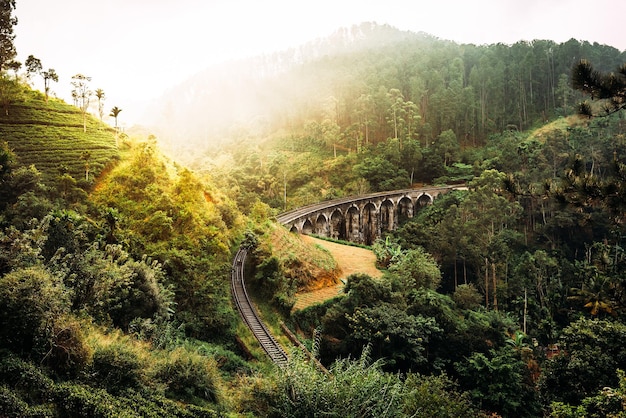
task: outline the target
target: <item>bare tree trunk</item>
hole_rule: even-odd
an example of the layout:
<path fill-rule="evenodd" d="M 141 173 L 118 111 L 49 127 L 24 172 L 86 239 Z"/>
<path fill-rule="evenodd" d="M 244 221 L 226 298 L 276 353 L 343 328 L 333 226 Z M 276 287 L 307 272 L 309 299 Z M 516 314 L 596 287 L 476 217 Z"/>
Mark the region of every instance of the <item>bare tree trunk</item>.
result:
<path fill-rule="evenodd" d="M 493 301 L 494 311 L 498 311 L 497 290 L 496 268 L 496 267 L 495 263 L 492 263 L 491 268 L 492 266 L 492 270 L 493 290 Z"/>
<path fill-rule="evenodd" d="M 485 258 L 485 306 L 488 311 L 489 305 L 489 277 L 488 260 L 489 259 Z"/>

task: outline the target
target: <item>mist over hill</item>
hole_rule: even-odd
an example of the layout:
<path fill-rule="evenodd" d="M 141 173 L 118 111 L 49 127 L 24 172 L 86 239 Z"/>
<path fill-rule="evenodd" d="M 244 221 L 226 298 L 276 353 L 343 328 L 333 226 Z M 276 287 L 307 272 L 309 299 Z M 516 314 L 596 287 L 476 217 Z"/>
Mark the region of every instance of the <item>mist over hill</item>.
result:
<path fill-rule="evenodd" d="M 241 136 L 263 137 L 273 131 L 291 125 L 309 103 L 322 101 L 334 94 L 333 87 L 339 81 L 334 81 L 336 68 L 331 65 L 321 75 L 317 70 L 312 74 L 307 66 L 324 63 L 333 58 L 370 50 L 382 50 L 404 42 L 434 43 L 437 39 L 427 34 L 401 31 L 390 26 L 373 23 L 364 23 L 350 28 L 341 28 L 328 37 L 314 40 L 298 47 L 246 59 L 225 62 L 208 68 L 168 91 L 147 110 L 147 124 L 154 127 L 163 146 L 179 156 L 187 152 L 197 155 L 198 147 L 203 150 Z"/>
<path fill-rule="evenodd" d="M 284 51 L 221 64 L 207 69 L 170 90 L 149 109 L 150 121 L 163 147 L 178 158 L 190 163 L 215 152 L 217 147 L 235 140 L 266 138 L 276 132 L 302 132 L 307 123 L 328 121 L 337 126 L 337 137 L 331 141 L 345 147 L 356 148 L 355 143 L 375 143 L 393 136 L 389 122 L 389 113 L 397 94 L 406 103 L 416 104 L 414 129 L 408 136 L 427 142 L 449 128 L 469 144 L 481 144 L 490 134 L 512 128 L 521 130 L 555 116 L 568 114 L 581 96 L 571 88 L 571 67 L 582 58 L 590 59 L 601 71 L 611 71 L 624 60 L 625 54 L 612 47 L 573 39 L 561 44 L 545 40 L 521 41 L 513 45 L 498 44 L 486 45 L 459 44 L 439 39 L 427 34 L 402 31 L 386 25 L 365 24 L 341 29 L 330 36 Z"/>

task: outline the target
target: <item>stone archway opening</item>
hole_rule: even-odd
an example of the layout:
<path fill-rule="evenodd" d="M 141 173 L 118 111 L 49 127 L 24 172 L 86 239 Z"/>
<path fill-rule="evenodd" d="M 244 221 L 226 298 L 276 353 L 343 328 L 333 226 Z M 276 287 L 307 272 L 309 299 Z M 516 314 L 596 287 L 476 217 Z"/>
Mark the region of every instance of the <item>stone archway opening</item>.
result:
<path fill-rule="evenodd" d="M 409 219 L 413 217 L 414 211 L 413 202 L 408 196 L 404 196 L 399 200 L 397 208 L 397 215 L 398 223 L 401 224 L 405 222 Z"/>
<path fill-rule="evenodd" d="M 346 240 L 346 224 L 345 219 L 343 215 L 339 209 L 337 209 L 332 212 L 330 223 L 330 237 L 334 239 L 341 240 Z"/>
<path fill-rule="evenodd" d="M 416 202 L 415 207 L 415 212 L 416 212 L 425 207 L 433 203 L 433 198 L 429 194 L 425 193 L 421 195 L 420 195 Z"/>
<path fill-rule="evenodd" d="M 329 224 L 327 219 L 325 215 L 324 214 L 320 214 L 317 218 L 315 226 L 316 234 L 320 236 L 327 237 L 329 236 Z"/>
<path fill-rule="evenodd" d="M 359 209 L 355 206 L 351 206 L 346 213 L 346 239 L 349 241 L 359 243 L 363 242 L 363 237 L 361 236 L 360 221 L 360 214 Z"/>
<path fill-rule="evenodd" d="M 379 235 L 379 224 L 378 213 L 376 207 L 373 203 L 367 203 L 363 209 L 362 224 L 363 238 L 363 242 L 367 245 L 371 245 L 376 239 Z"/>
<path fill-rule="evenodd" d="M 314 227 L 310 220 L 308 218 L 304 223 L 302 229 L 302 234 L 306 235 L 310 235 L 314 233 Z"/>
<path fill-rule="evenodd" d="M 389 199 L 382 202 L 380 209 L 380 226 L 381 232 L 390 231 L 395 230 L 395 224 L 396 220 L 394 214 L 395 214 L 394 205 L 395 204 Z"/>
<path fill-rule="evenodd" d="M 297 233 L 295 234 L 299 233 L 298 228 L 294 225 L 290 228 L 290 232 L 293 233 Z"/>

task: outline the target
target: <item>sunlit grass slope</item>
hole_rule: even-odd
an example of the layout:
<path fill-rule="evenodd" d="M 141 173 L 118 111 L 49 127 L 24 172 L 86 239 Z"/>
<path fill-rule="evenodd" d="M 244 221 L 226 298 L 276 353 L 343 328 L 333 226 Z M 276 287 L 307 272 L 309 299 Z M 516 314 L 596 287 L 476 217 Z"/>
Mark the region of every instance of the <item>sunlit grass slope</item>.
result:
<path fill-rule="evenodd" d="M 266 251 L 273 253 L 279 260 L 284 272 L 285 276 L 294 281 L 298 290 L 311 290 L 334 284 L 338 281 L 340 272 L 336 262 L 328 251 L 322 247 L 305 242 L 301 236 L 290 233 L 283 227 L 272 227 L 268 235 L 269 240 L 264 240 L 262 245 L 266 247 Z"/>
<path fill-rule="evenodd" d="M 78 180 L 85 178 L 86 164 L 88 164 L 90 180 L 96 177 L 109 165 L 120 157 L 116 144 L 114 129 L 87 114 L 87 132 L 83 132 L 83 116 L 79 109 L 53 97 L 46 103 L 43 95 L 39 92 L 24 88 L 23 94 L 7 108 L 8 114 L 4 110 L 0 111 L 0 141 L 6 141 L 17 156 L 17 166 L 35 165 L 42 173 L 44 182 L 49 183 L 58 177 L 60 173 L 66 172 Z"/>

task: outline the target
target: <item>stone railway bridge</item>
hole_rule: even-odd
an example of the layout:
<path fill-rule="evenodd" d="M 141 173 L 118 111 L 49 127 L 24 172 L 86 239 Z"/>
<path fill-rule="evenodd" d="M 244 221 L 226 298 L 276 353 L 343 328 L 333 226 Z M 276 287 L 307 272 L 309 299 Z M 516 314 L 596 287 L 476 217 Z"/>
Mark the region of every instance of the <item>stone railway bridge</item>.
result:
<path fill-rule="evenodd" d="M 400 222 L 414 216 L 421 207 L 431 204 L 438 195 L 454 190 L 467 189 L 462 185 L 454 186 L 429 187 L 382 192 L 342 198 L 318 203 L 298 208 L 278 215 L 277 220 L 293 232 L 305 234 L 311 234 L 370 245 L 386 231 L 395 230 Z"/>

